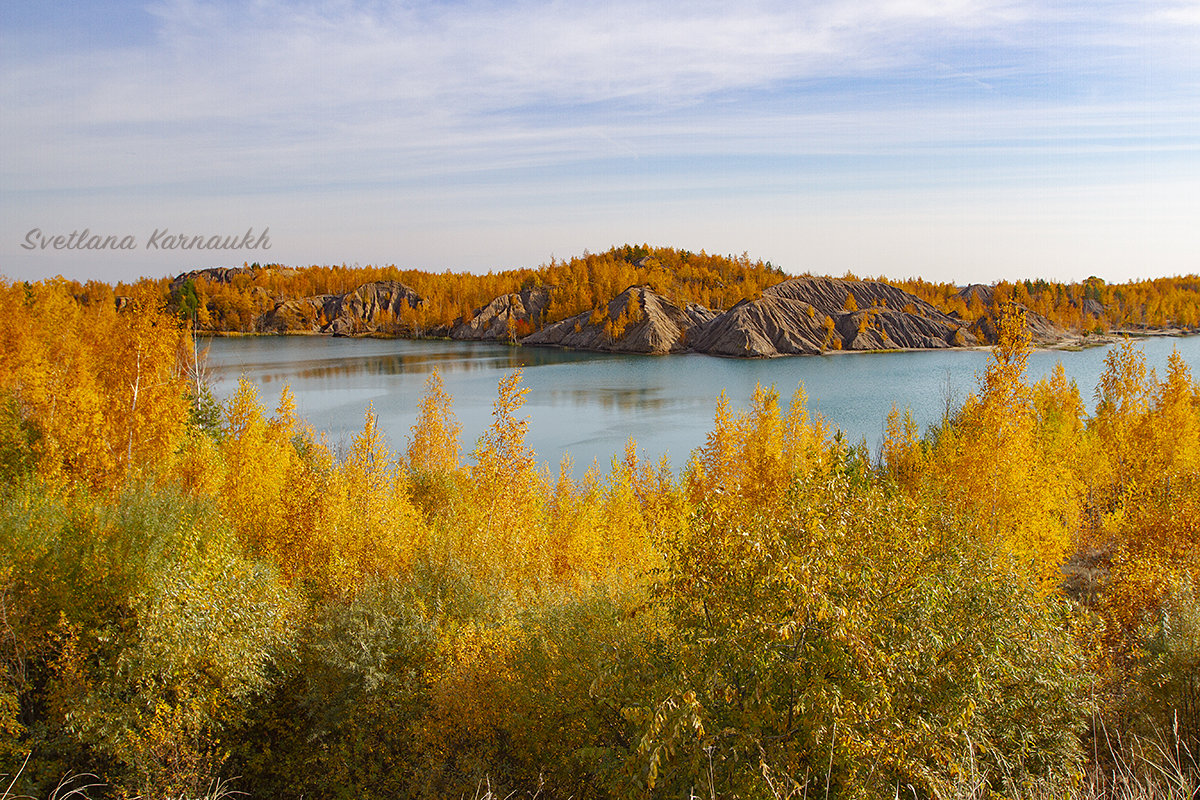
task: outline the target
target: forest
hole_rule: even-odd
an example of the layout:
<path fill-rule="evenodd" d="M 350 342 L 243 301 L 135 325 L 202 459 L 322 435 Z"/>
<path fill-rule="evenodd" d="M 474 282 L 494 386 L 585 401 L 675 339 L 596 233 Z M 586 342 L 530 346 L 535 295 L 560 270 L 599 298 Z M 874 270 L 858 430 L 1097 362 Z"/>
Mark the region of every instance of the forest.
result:
<path fill-rule="evenodd" d="M 1098 387 L 1075 387 L 1060 370 L 1032 385 L 1024 377 L 1031 341 L 1018 303 L 1044 314 L 1098 294 L 1113 326 L 1167 319 L 1194 324 L 1194 284 L 1181 279 L 1119 287 L 999 286 L 998 341 L 972 395 L 925 432 L 897 408 L 878 456 L 849 442 L 807 411 L 803 387 L 760 387 L 747 409 L 717 399 L 711 431 L 684 466 L 646 462 L 632 440 L 604 471 L 543 470 L 527 445 L 520 372 L 498 385 L 492 425 L 474 442 L 461 442 L 452 399 L 433 374 L 406 442 L 384 441 L 369 407 L 351 448 L 337 453 L 297 415 L 289 390 L 267 399 L 244 381 L 229 402 L 217 404 L 204 381 L 200 349 L 162 282 L 114 288 L 59 281 L 0 283 L 0 477 L 0 797 L 287 798 L 1196 798 L 1200 776 L 1200 385 L 1177 353 L 1162 376 L 1150 370 L 1133 339 L 1111 349 Z M 726 294 L 705 301 L 718 306 L 781 276 L 765 265 L 746 264 L 741 283 L 667 264 L 662 281 Z M 596 274 L 564 306 L 581 308 L 637 276 Z M 363 276 L 313 269 L 309 291 L 335 291 Z M 573 268 L 556 264 L 520 278 L 566 286 Z M 517 276 L 480 276 L 482 298 Z M 226 320 L 217 285 L 201 305 Z M 594 262 L 634 264 L 613 252 Z"/>
<path fill-rule="evenodd" d="M 459 323 L 499 296 L 542 286 L 549 290 L 549 304 L 541 325 L 602 308 L 630 285 L 645 285 L 679 303 L 693 302 L 713 308 L 727 308 L 743 298 L 758 296 L 763 289 L 788 277 L 779 267 L 743 256 L 718 256 L 668 248 L 624 245 L 600 254 L 587 254 L 564 261 L 554 259 L 538 268 L 522 268 L 480 275 L 467 272 L 432 273 L 420 270 L 389 267 L 316 266 L 297 269 L 287 267 L 248 265 L 225 281 L 216 281 L 202 274 L 180 284 L 166 279 L 140 282 L 143 289 L 151 286 L 185 318 L 193 317 L 198 330 L 256 332 L 254 323 L 281 301 L 313 296 L 344 294 L 372 281 L 397 281 L 411 288 L 424 301 L 395 320 L 396 333 L 413 336 Z M 533 331 L 531 327 L 513 332 L 517 337 Z M 117 286 L 118 294 L 134 289 L 130 286 Z"/>
<path fill-rule="evenodd" d="M 758 298 L 763 290 L 790 277 L 778 266 L 742 255 L 714 255 L 669 247 L 625 244 L 597 254 L 588 253 L 565 260 L 553 258 L 542 266 L 478 274 L 448 271 L 440 273 L 394 267 L 245 265 L 225 271 L 202 270 L 176 278 L 144 279 L 134 284 L 72 283 L 72 292 L 84 301 L 108 300 L 151 291 L 198 331 L 257 332 L 264 316 L 282 302 L 306 297 L 345 294 L 374 281 L 396 281 L 412 289 L 423 302 L 403 310 L 391 326 L 396 335 L 429 336 L 466 320 L 497 297 L 534 288 L 546 288 L 549 298 L 543 317 L 530 323 L 519 321 L 513 335 L 519 338 L 538 328 L 586 312 L 602 313 L 604 306 L 629 286 L 644 285 L 679 306 L 694 303 L 716 311 L 727 310 L 739 301 Z M 1067 331 L 1087 333 L 1172 328 L 1194 330 L 1200 327 L 1200 276 L 1188 276 L 1108 284 L 1095 276 L 1077 284 L 1041 281 L 1005 281 L 968 292 L 950 283 L 879 278 L 968 323 L 995 319 L 1013 302 Z"/>

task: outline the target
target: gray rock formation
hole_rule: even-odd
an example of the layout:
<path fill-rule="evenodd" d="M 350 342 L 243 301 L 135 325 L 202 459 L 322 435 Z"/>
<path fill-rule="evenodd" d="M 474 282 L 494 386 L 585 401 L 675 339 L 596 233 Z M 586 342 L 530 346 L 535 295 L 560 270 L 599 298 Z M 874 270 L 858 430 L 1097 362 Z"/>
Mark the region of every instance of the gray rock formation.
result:
<path fill-rule="evenodd" d="M 1022 305 L 1016 305 L 1025 312 L 1027 326 L 1034 344 L 1045 345 L 1058 343 L 1069 337 L 1069 333 L 1045 317 Z M 957 295 L 969 306 L 976 297 L 985 309 L 992 309 L 995 297 L 994 288 L 977 283 L 958 290 Z M 977 338 L 988 343 L 995 343 L 997 336 L 996 321 L 989 317 L 980 318 L 970 328 Z"/>
<path fill-rule="evenodd" d="M 1025 307 L 1026 325 L 1034 343 L 1040 345 L 1056 344 L 1070 337 L 1070 334 L 1066 330 L 1042 315 Z"/>
<path fill-rule="evenodd" d="M 713 319 L 714 312 L 694 303 L 681 308 L 643 285 L 625 289 L 600 312 L 583 313 L 551 325 L 522 339 L 520 344 L 536 346 L 555 346 L 586 350 L 633 353 L 660 354 L 679 352 L 689 349 L 687 337 L 690 330 Z"/>
<path fill-rule="evenodd" d="M 169 288 L 173 291 L 178 290 L 185 282 L 199 278 L 203 278 L 210 283 L 225 284 L 231 283 L 238 275 L 246 275 L 252 278 L 261 274 L 273 274 L 283 276 L 290 276 L 296 273 L 295 269 L 287 267 L 273 266 L 269 267 L 213 267 L 189 271 L 175 277 L 171 282 Z"/>
<path fill-rule="evenodd" d="M 765 293 L 759 300 L 739 302 L 732 308 L 696 330 L 690 338 L 691 348 L 698 352 L 730 357 L 759 357 L 785 355 L 818 354 L 824 350 L 830 335 L 825 323 L 826 315 L 818 312 L 810 303 Z"/>
<path fill-rule="evenodd" d="M 1034 344 L 1043 346 L 1057 344 L 1067 339 L 1071 336 L 1066 330 L 1057 325 L 1047 318 L 1023 306 L 1017 306 L 1025 312 L 1026 326 Z M 993 344 L 998 340 L 998 330 L 996 320 L 990 317 L 982 317 L 971 326 L 971 330 L 981 341 Z"/>
<path fill-rule="evenodd" d="M 446 336 L 462 340 L 513 341 L 532 346 L 554 346 L 596 351 L 663 354 L 690 351 L 730 357 L 768 357 L 822 353 L 833 350 L 932 349 L 974 345 L 995 339 L 995 322 L 984 316 L 970 327 L 901 289 L 880 282 L 801 277 L 770 286 L 758 299 L 741 302 L 720 315 L 694 303 L 682 308 L 643 285 L 628 288 L 602 308 L 540 328 L 551 311 L 552 289 L 540 286 L 500 296 L 457 325 L 414 331 L 408 310 L 420 308 L 423 301 L 412 289 L 396 281 L 371 282 L 343 295 L 323 295 L 279 302 L 258 320 L 257 330 L 268 332 L 298 332 L 346 335 L 378 333 L 408 336 Z M 1067 332 L 1028 309 L 1027 320 L 1035 342 L 1042 344 L 1062 342 Z M 175 282 L 211 272 L 210 279 L 227 281 L 246 271 L 240 268 L 216 268 L 180 275 Z M 958 292 L 964 300 L 992 304 L 994 289 L 976 284 Z"/>
<path fill-rule="evenodd" d="M 803 277 L 769 287 L 758 300 L 744 301 L 694 332 L 691 340 L 694 351 L 734 357 L 769 357 L 798 354 L 814 354 L 832 350 L 928 349 L 974 344 L 978 341 L 956 321 L 915 296 L 886 284 L 870 281 L 854 282 L 823 278 Z"/>
<path fill-rule="evenodd" d="M 342 335 L 376 331 L 390 327 L 394 328 L 400 323 L 405 309 L 417 309 L 424 301 L 412 289 L 396 281 L 381 281 L 363 285 L 354 291 L 342 296 L 340 312 L 330 321 L 329 332 Z"/>
<path fill-rule="evenodd" d="M 275 308 L 261 317 L 258 326 L 260 330 L 282 333 L 297 332 L 320 332 L 330 319 L 336 318 L 340 309 L 341 295 L 319 295 L 300 299 L 288 300 L 278 304 Z"/>
<path fill-rule="evenodd" d="M 978 298 L 980 302 L 983 306 L 988 307 L 993 303 L 994 295 L 994 291 L 992 287 L 982 284 L 972 284 L 957 290 L 956 295 L 960 298 L 969 306 L 974 298 Z"/>
<path fill-rule="evenodd" d="M 981 317 L 971 327 L 971 331 L 979 340 L 990 343 L 995 343 L 998 333 L 995 320 L 990 317 L 995 298 L 994 288 L 980 284 L 973 284 L 959 290 L 956 294 L 969 306 L 976 298 L 984 308 L 988 310 L 989 316 Z M 1025 312 L 1027 326 L 1033 342 L 1040 345 L 1056 344 L 1069 337 L 1069 333 L 1045 317 L 1022 305 L 1016 305 Z"/>
<path fill-rule="evenodd" d="M 884 283 L 872 281 L 849 281 L 837 279 L 806 276 L 785 281 L 768 288 L 762 294 L 795 299 L 810 303 L 819 311 L 832 315 L 845 313 L 849 295 L 854 294 L 857 309 L 884 308 L 943 320 L 948 318 L 934 307 L 914 295 Z"/>
<path fill-rule="evenodd" d="M 405 307 L 416 309 L 423 301 L 412 289 L 396 281 L 382 281 L 363 285 L 354 291 L 341 295 L 321 295 L 282 302 L 260 319 L 259 329 L 281 333 L 296 332 L 327 333 L 337 335 L 347 335 L 378 332 L 398 332 Z"/>
<path fill-rule="evenodd" d="M 499 297 L 475 312 L 470 320 L 459 324 L 449 330 L 450 338 L 465 340 L 489 340 L 514 341 L 523 334 L 541 327 L 550 302 L 550 290 L 545 287 L 535 287 Z"/>

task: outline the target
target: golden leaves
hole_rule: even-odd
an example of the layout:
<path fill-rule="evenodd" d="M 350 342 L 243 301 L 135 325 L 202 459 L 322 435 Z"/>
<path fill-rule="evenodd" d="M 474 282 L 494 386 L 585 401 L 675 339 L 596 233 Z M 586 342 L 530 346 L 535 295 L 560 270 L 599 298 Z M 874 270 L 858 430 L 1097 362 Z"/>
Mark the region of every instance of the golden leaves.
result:
<path fill-rule="evenodd" d="M 70 285 L 61 280 L 34 284 L 0 284 L 11 318 L 0 329 L 0 390 L 17 404 L 19 415 L 38 430 L 36 447 L 39 474 L 47 480 L 82 483 L 95 488 L 111 488 L 130 473 L 166 465 L 185 436 L 188 414 L 180 362 L 184 335 L 176 320 L 166 315 L 150 289 L 141 289 L 128 298 L 123 312 L 104 302 L 83 304 L 70 294 Z"/>
<path fill-rule="evenodd" d="M 694 453 L 685 479 L 692 505 L 705 507 L 711 514 L 753 509 L 767 514 L 781 498 L 790 483 L 820 465 L 825 458 L 823 421 L 809 422 L 803 388 L 798 386 L 785 415 L 781 414 L 777 389 L 756 386 L 749 410 L 734 415 L 730 410 L 728 399 L 723 392 L 718 401 L 712 429 L 705 445 Z"/>
<path fill-rule="evenodd" d="M 898 479 L 909 491 L 948 503 L 981 535 L 1000 543 L 1021 571 L 1045 582 L 1048 591 L 1057 586 L 1060 568 L 1076 538 L 1079 494 L 1078 477 L 1074 470 L 1063 469 L 1062 454 L 1078 448 L 1079 428 L 1062 425 L 1049 411 L 1079 409 L 1077 394 L 1061 377 L 1034 393 L 1023 378 L 1031 344 L 1023 313 L 1016 310 L 1001 320 L 999 341 L 980 380 L 980 394 L 970 396 L 955 419 L 943 421 L 941 432 L 929 452 L 919 458 L 911 440 L 912 432 L 903 430 L 898 419 L 889 418 L 889 436 L 884 448 L 896 465 Z"/>
<path fill-rule="evenodd" d="M 461 428 L 452 411 L 452 402 L 439 372 L 435 368 L 426 380 L 426 392 L 420 403 L 416 422 L 413 426 L 407 453 L 408 465 L 415 472 L 434 473 L 438 472 L 453 473 L 458 470 L 460 446 L 458 439 Z"/>

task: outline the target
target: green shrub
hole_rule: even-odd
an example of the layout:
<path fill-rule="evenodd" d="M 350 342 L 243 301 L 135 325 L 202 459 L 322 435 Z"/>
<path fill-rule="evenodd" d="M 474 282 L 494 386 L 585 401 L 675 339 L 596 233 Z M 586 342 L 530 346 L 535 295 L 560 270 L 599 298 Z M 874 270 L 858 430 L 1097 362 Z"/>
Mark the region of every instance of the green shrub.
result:
<path fill-rule="evenodd" d="M 657 593 L 667 615 L 677 621 L 681 652 L 672 693 L 635 711 L 643 729 L 644 787 L 658 793 L 715 792 L 718 796 L 765 797 L 787 790 L 832 797 L 883 797 L 904 786 L 904 796 L 941 797 L 970 778 L 993 788 L 1066 785 L 1079 770 L 1083 675 L 1058 602 L 1042 596 L 1033 580 L 998 566 L 1009 562 L 967 537 L 955 522 L 864 477 L 855 465 L 839 465 L 795 482 L 780 515 L 699 516 L 693 532 L 678 544 Z"/>
<path fill-rule="evenodd" d="M 11 396 L 0 396 L 0 486 L 11 486 L 30 476 L 36 464 L 36 454 L 35 447 L 39 437 L 36 429 L 20 415 L 17 403 Z"/>
<path fill-rule="evenodd" d="M 1200 763 L 1200 599 L 1191 585 L 1185 581 L 1177 584 L 1159 609 L 1155 619 L 1143 630 L 1142 674 L 1139 682 L 1145 690 L 1131 718 L 1140 720 L 1148 729 L 1139 732 L 1151 737 L 1165 731 L 1171 746 L 1189 754 L 1190 758 L 1179 759 L 1195 769 Z"/>
<path fill-rule="evenodd" d="M 217 776 L 226 751 L 220 735 L 241 715 L 252 696 L 269 685 L 272 662 L 289 650 L 294 603 L 272 572 L 242 558 L 231 531 L 209 503 L 150 487 L 132 487 L 114 499 L 81 494 L 66 497 L 50 494 L 37 485 L 26 485 L 6 498 L 0 508 L 0 562 L 10 567 L 3 588 L 11 634 L 5 639 L 6 683 L 19 705 L 21 749 L 34 754 L 25 776 L 34 791 L 44 791 L 66 773 L 103 772 L 107 781 L 143 795 L 197 793 Z"/>

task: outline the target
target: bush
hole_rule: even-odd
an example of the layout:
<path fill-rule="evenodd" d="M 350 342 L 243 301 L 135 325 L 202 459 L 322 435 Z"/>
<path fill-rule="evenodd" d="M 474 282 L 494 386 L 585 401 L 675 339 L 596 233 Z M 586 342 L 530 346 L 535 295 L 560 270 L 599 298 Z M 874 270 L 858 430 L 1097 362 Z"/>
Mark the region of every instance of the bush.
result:
<path fill-rule="evenodd" d="M 1149 729 L 1140 731 L 1144 735 L 1153 736 L 1155 732 L 1169 731 L 1171 745 L 1191 755 L 1189 766 L 1195 768 L 1200 756 L 1200 601 L 1190 584 L 1182 583 L 1169 593 L 1154 619 L 1143 631 L 1143 670 L 1139 683 L 1147 689 L 1132 716 Z"/>
<path fill-rule="evenodd" d="M 972 538 L 953 520 L 901 496 L 844 458 L 795 480 L 778 512 L 770 515 L 699 515 L 695 530 L 679 543 L 656 594 L 668 617 L 677 620 L 681 652 L 670 695 L 640 709 L 645 787 L 668 795 L 700 787 L 719 796 L 766 797 L 786 788 L 839 797 L 890 797 L 899 786 L 922 797 L 943 796 L 970 776 L 993 788 L 1066 785 L 1082 764 L 1078 735 L 1085 720 L 1080 661 L 1066 632 L 1062 605 L 1042 595 L 1033 580 L 998 566 L 1009 562 Z"/>
<path fill-rule="evenodd" d="M 51 495 L 38 486 L 23 485 L 0 505 L 0 562 L 10 566 L 3 588 L 10 636 L 4 638 L 7 695 L 16 696 L 22 730 L 17 731 L 19 749 L 34 756 L 24 775 L 32 790 L 43 792 L 66 773 L 103 770 L 109 781 L 144 795 L 197 793 L 217 776 L 225 754 L 220 733 L 241 716 L 253 696 L 269 684 L 272 662 L 289 649 L 293 601 L 277 582 L 274 573 L 242 558 L 229 528 L 209 503 L 149 487 L 132 487 L 116 498 Z"/>

